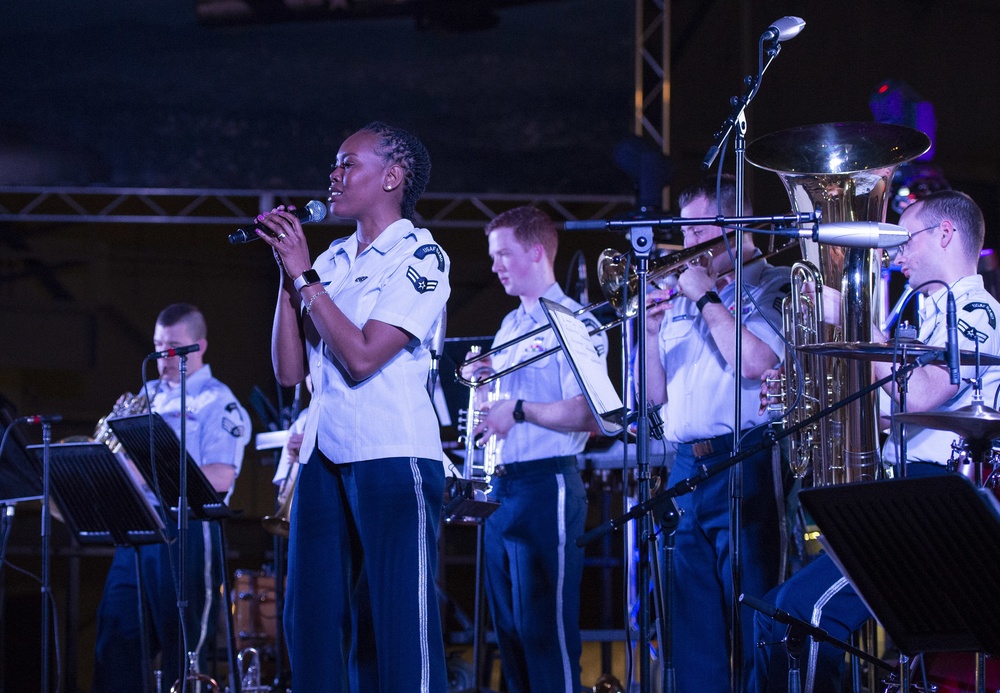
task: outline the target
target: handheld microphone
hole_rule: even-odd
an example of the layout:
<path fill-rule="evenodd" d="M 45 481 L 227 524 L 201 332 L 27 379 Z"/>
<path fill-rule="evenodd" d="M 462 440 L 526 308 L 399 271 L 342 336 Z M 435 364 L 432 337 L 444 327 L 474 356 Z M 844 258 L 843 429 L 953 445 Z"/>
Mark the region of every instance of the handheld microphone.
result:
<path fill-rule="evenodd" d="M 778 235 L 811 239 L 823 244 L 860 248 L 889 248 L 901 245 L 909 240 L 909 233 L 904 227 L 883 222 L 865 221 L 851 222 L 821 223 L 814 228 L 786 229 L 779 231 Z"/>
<path fill-rule="evenodd" d="M 35 415 L 18 417 L 14 422 L 26 423 L 30 425 L 35 425 L 56 423 L 62 421 L 62 415 Z"/>
<path fill-rule="evenodd" d="M 165 350 L 152 352 L 147 358 L 153 358 L 157 359 L 164 358 L 170 358 L 176 356 L 182 356 L 200 350 L 200 344 L 194 344 L 175 348 L 169 348 Z"/>
<path fill-rule="evenodd" d="M 775 21 L 767 28 L 761 38 L 766 41 L 774 41 L 779 43 L 787 41 L 798 35 L 803 29 L 806 23 L 801 18 L 792 16 L 785 16 Z"/>
<path fill-rule="evenodd" d="M 960 365 L 960 356 L 957 329 L 957 311 L 954 295 L 949 288 L 947 296 L 946 310 L 947 340 L 946 356 L 950 377 L 950 384 L 957 385 L 961 382 Z"/>
<path fill-rule="evenodd" d="M 327 208 L 323 203 L 318 200 L 312 200 L 300 209 L 288 210 L 303 223 L 317 222 L 323 220 L 327 214 Z M 259 236 L 255 233 L 255 229 L 264 229 L 263 225 L 255 221 L 250 230 L 240 229 L 228 236 L 229 243 L 234 245 L 247 243 L 259 239 Z"/>

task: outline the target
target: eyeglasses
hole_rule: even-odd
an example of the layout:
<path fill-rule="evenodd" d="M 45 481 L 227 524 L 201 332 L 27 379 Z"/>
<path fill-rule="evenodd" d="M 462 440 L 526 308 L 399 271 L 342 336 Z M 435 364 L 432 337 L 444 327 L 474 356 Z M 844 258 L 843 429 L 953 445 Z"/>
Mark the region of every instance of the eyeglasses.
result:
<path fill-rule="evenodd" d="M 907 241 L 896 248 L 896 254 L 906 254 L 910 247 L 910 243 L 914 237 L 922 233 L 939 227 L 940 223 L 916 231 L 909 234 L 909 238 Z"/>

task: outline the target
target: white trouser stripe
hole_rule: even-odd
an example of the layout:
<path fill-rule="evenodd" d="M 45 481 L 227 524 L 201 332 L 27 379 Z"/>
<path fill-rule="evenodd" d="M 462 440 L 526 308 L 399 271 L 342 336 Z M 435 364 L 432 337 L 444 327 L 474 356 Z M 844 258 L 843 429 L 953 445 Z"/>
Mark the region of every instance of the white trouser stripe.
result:
<path fill-rule="evenodd" d="M 212 577 L 213 568 L 212 553 L 211 527 L 209 522 L 201 522 L 204 547 L 204 571 L 203 575 L 204 605 L 199 624 L 199 635 L 197 645 L 194 651 L 199 654 L 204 646 L 207 635 L 214 588 Z M 182 669 L 185 663 L 181 663 Z"/>
<path fill-rule="evenodd" d="M 823 609 L 827 603 L 849 584 L 847 579 L 842 577 L 827 589 L 814 605 L 810 623 L 815 627 L 819 627 L 822 616 Z M 819 643 L 814 640 L 810 643 L 805 686 L 805 693 L 813 693 L 815 682 L 815 671 L 818 654 Z"/>
<path fill-rule="evenodd" d="M 422 478 L 416 458 L 410 458 L 410 466 L 413 477 L 418 521 L 417 533 L 419 557 L 418 566 L 418 580 L 419 638 L 421 662 L 421 674 L 420 689 L 421 693 L 428 693 L 430 689 L 430 658 L 429 651 L 427 590 L 429 578 L 429 571 L 427 563 L 428 549 L 427 524 L 427 510 L 422 490 Z"/>
<path fill-rule="evenodd" d="M 565 551 L 567 534 L 566 525 L 566 488 L 564 475 L 560 473 L 556 475 L 558 487 L 557 522 L 558 540 L 558 560 L 556 602 L 557 611 L 556 618 L 566 693 L 575 693 L 572 679 L 570 662 L 567 647 L 565 629 L 564 604 L 563 600 L 565 576 Z"/>

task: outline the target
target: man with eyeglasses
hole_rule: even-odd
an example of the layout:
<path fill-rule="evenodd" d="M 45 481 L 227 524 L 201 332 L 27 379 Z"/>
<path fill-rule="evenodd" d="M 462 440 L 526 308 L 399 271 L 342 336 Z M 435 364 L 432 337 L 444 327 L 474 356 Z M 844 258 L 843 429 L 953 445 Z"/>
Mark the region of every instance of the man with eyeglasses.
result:
<path fill-rule="evenodd" d="M 977 267 L 986 229 L 981 211 L 968 195 L 947 189 L 933 193 L 906 208 L 899 220 L 911 237 L 897 252 L 897 263 L 913 288 L 926 296 L 919 312 L 919 340 L 943 351 L 947 345 L 947 305 L 949 292 L 954 296 L 957 313 L 959 348 L 964 351 L 978 348 L 982 354 L 1000 355 L 1000 332 L 997 325 L 1000 304 L 985 288 Z M 763 598 L 765 602 L 826 631 L 831 637 L 844 641 L 871 616 L 869 611 L 828 555 L 821 555 Z M 943 363 L 936 362 L 913 371 L 907 382 L 906 407 L 907 412 L 954 411 L 972 403 L 975 366 L 961 367 L 961 383 L 952 385 L 949 370 Z M 756 640 L 767 645 L 757 648 L 751 685 L 758 693 L 788 690 L 787 656 L 781 643 L 787 626 L 757 613 L 754 619 Z M 906 477 L 921 477 L 948 473 L 955 433 L 910 425 L 906 426 Z M 839 693 L 845 665 L 845 653 L 834 646 L 809 640 L 799 663 L 804 693 Z M 1000 383 L 1000 367 L 984 367 L 979 371 L 987 404 L 994 403 Z M 886 428 L 900 398 L 894 381 L 881 392 L 880 412 Z M 899 458 L 895 428 L 883 446 L 883 466 L 895 466 Z M 874 362 L 872 375 L 878 380 L 890 374 L 892 363 Z M 875 328 L 875 339 L 886 338 Z"/>

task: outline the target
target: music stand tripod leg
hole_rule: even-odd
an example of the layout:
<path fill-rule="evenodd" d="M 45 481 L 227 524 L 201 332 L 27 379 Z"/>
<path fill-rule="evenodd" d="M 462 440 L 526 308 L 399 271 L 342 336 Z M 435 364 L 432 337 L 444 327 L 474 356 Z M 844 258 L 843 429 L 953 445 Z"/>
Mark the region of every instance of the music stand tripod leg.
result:
<path fill-rule="evenodd" d="M 218 533 L 221 552 L 221 568 L 222 589 L 225 613 L 227 652 L 227 659 L 229 668 L 230 688 L 231 693 L 241 693 L 241 672 L 236 653 L 235 633 L 233 623 L 233 616 L 235 609 L 228 577 L 228 570 L 226 561 L 227 551 L 227 546 L 223 524 L 224 520 L 220 519 L 210 523 Z"/>
<path fill-rule="evenodd" d="M 152 659 L 150 651 L 149 637 L 146 625 L 147 620 L 146 607 L 143 596 L 140 546 L 133 546 L 136 572 L 136 587 L 138 607 L 138 624 L 140 636 L 140 648 L 142 664 L 142 691 L 148 692 L 152 690 L 149 677 L 152 665 Z"/>

